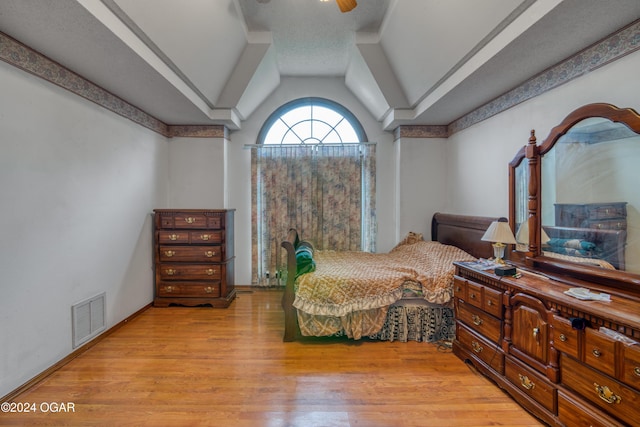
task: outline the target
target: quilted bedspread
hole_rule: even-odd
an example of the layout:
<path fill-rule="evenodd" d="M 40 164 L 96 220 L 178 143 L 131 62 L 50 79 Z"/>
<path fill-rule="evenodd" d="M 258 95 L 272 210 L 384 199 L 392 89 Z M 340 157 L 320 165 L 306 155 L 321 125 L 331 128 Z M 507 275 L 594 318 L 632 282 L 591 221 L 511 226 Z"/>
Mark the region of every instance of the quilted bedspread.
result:
<path fill-rule="evenodd" d="M 402 297 L 406 285 L 419 286 L 426 300 L 433 303 L 446 304 L 451 300 L 454 269 L 452 262 L 474 260 L 472 256 L 458 248 L 430 241 L 420 241 L 416 243 L 401 245 L 386 254 L 356 252 L 316 251 L 314 256 L 316 261 L 316 272 L 301 275 L 297 280 L 296 296 L 293 304 L 298 310 L 299 325 L 303 335 L 332 335 L 341 331 L 355 339 L 375 333 L 382 327 L 388 307 Z"/>

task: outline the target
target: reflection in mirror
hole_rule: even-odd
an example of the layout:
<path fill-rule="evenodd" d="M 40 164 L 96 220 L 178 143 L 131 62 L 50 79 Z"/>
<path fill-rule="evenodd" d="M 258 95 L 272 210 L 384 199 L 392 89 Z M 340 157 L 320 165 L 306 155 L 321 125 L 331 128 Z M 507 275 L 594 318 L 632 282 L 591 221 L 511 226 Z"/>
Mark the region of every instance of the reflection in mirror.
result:
<path fill-rule="evenodd" d="M 592 117 L 576 123 L 542 158 L 541 218 L 543 227 L 542 248 L 543 254 L 568 261 L 593 264 L 603 268 L 615 269 L 640 274 L 640 160 L 640 136 L 624 125 L 599 117 Z"/>
<path fill-rule="evenodd" d="M 515 183 L 514 194 L 514 228 L 516 231 L 516 250 L 524 252 L 528 250 L 529 239 L 528 216 L 528 211 L 527 207 L 528 199 L 528 189 L 529 183 L 528 176 L 528 159 L 524 158 L 519 165 L 514 168 Z"/>

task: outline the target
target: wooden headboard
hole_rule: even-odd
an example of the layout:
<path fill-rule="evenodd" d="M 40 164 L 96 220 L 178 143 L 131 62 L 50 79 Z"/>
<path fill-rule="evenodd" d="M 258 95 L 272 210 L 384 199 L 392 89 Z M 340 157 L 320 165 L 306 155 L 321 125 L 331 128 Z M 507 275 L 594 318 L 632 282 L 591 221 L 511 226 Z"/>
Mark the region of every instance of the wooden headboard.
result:
<path fill-rule="evenodd" d="M 500 221 L 507 222 L 507 219 L 503 217 L 486 217 L 435 213 L 432 219 L 431 235 L 433 240 L 445 244 L 456 246 L 464 250 L 477 258 L 488 258 L 493 257 L 493 250 L 491 242 L 480 240 L 489 226 L 494 221 Z"/>

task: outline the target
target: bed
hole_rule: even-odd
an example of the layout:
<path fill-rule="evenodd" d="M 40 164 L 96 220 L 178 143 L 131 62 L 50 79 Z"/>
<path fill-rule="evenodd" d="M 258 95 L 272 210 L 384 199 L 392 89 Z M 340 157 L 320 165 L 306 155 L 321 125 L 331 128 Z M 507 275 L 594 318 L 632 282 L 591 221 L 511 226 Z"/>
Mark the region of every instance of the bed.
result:
<path fill-rule="evenodd" d="M 547 256 L 585 264 L 591 264 L 610 269 L 625 270 L 625 252 L 626 230 L 618 230 L 548 226 L 542 226 L 550 240 L 542 248 L 544 255 Z"/>
<path fill-rule="evenodd" d="M 420 235 L 411 232 L 387 254 L 375 254 L 360 252 L 313 251 L 315 270 L 307 273 L 310 245 L 292 228 L 281 245 L 287 251 L 287 278 L 282 303 L 285 315 L 284 341 L 292 341 L 311 336 L 346 336 L 353 339 L 369 338 L 382 340 L 417 341 L 436 341 L 453 338 L 455 331 L 452 302 L 453 261 L 461 261 L 492 257 L 493 251 L 490 243 L 480 239 L 494 218 L 436 213 L 432 219 L 432 241 L 423 241 Z"/>

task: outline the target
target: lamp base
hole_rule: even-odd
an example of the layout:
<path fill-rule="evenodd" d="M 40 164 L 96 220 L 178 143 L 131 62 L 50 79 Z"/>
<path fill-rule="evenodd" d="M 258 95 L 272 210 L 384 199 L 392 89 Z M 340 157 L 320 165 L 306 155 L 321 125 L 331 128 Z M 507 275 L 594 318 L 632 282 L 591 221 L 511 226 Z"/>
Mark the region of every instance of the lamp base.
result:
<path fill-rule="evenodd" d="M 504 260 L 503 259 L 505 251 L 506 245 L 502 243 L 498 242 L 492 244 L 494 253 L 495 262 L 499 264 L 506 264 Z"/>

